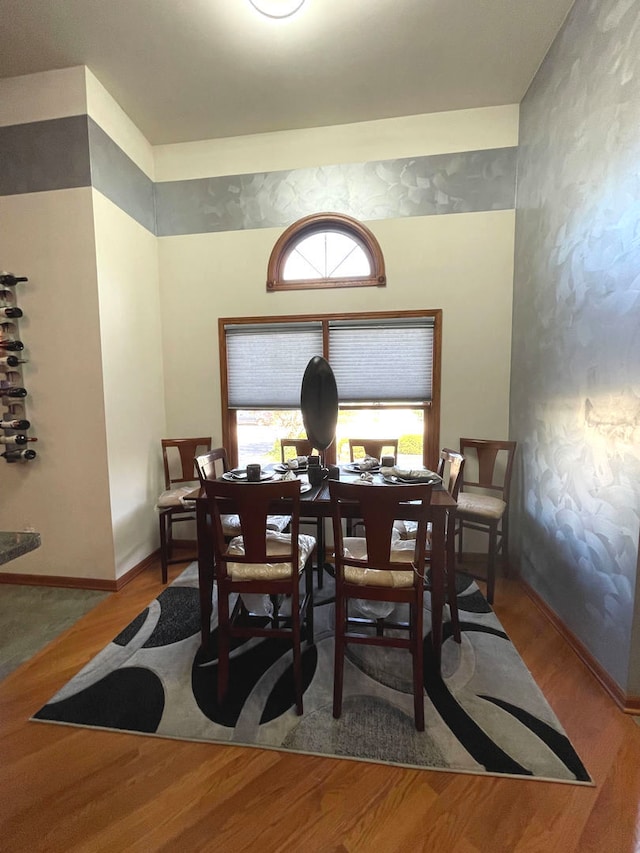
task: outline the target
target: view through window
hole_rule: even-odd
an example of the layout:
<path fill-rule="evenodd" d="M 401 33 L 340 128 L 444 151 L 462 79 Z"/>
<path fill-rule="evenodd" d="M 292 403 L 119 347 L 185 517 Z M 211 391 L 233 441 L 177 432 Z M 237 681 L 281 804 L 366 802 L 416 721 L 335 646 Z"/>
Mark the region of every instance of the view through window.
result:
<path fill-rule="evenodd" d="M 349 437 L 368 438 L 398 438 L 398 464 L 404 467 L 421 467 L 423 463 L 424 415 L 422 410 L 411 409 L 376 408 L 368 409 L 340 410 L 334 444 L 335 455 L 338 464 L 350 462 L 348 442 Z M 284 438 L 306 438 L 301 412 L 298 410 L 241 410 L 237 412 L 238 463 L 241 467 L 254 461 L 265 464 L 282 460 L 280 440 Z"/>

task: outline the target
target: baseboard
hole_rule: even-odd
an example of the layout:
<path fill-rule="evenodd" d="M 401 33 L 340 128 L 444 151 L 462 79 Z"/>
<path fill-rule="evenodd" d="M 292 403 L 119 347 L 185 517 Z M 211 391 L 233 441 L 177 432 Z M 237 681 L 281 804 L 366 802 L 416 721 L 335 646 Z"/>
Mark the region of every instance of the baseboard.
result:
<path fill-rule="evenodd" d="M 120 590 L 136 576 L 153 565 L 158 565 L 159 557 L 159 549 L 150 554 L 120 577 L 116 579 L 102 579 L 82 577 L 52 576 L 11 573 L 0 573 L 0 584 L 12 584 L 87 589 L 111 592 L 116 592 Z"/>
<path fill-rule="evenodd" d="M 159 549 L 157 549 L 129 570 L 123 575 L 116 579 L 115 584 L 115 591 L 119 591 L 138 575 L 147 569 L 154 565 L 158 565 L 159 561 Z"/>
<path fill-rule="evenodd" d="M 539 594 L 519 575 L 519 580 L 528 596 L 577 655 L 623 712 L 640 716 L 640 696 L 626 694 L 584 645 L 567 627 Z"/>

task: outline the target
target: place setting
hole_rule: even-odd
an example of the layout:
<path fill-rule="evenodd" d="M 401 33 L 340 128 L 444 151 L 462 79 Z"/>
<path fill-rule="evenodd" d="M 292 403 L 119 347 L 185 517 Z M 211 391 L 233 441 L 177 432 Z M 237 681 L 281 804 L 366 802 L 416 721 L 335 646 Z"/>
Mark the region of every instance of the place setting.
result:
<path fill-rule="evenodd" d="M 257 463 L 248 465 L 244 468 L 236 468 L 222 474 L 222 479 L 229 481 L 236 481 L 253 483 L 269 481 L 274 479 L 274 471 L 262 470 L 261 466 Z"/>

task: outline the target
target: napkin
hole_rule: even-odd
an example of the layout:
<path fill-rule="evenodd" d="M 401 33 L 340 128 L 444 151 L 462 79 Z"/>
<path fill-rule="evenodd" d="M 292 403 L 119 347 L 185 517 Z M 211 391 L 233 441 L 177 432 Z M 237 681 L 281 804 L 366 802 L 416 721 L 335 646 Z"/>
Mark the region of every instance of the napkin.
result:
<path fill-rule="evenodd" d="M 299 456 L 288 460 L 286 464 L 290 470 L 296 470 L 299 468 L 305 468 L 307 465 L 307 461 L 308 461 L 306 456 Z"/>
<path fill-rule="evenodd" d="M 395 466 L 392 469 L 384 469 L 388 471 L 393 475 L 403 480 L 408 480 L 418 482 L 429 481 L 429 482 L 440 479 L 436 472 L 431 471 L 428 469 L 408 469 Z"/>
<path fill-rule="evenodd" d="M 357 460 L 355 464 L 358 469 L 362 471 L 368 471 L 374 468 L 378 468 L 380 464 L 380 460 L 374 457 L 370 456 L 365 456 L 362 460 Z"/>

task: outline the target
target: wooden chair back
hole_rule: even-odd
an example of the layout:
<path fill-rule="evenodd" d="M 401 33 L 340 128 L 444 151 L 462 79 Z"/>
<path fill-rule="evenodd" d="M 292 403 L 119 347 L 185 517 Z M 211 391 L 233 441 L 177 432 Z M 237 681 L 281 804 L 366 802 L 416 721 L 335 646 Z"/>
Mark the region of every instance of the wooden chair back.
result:
<path fill-rule="evenodd" d="M 440 453 L 438 469 L 437 473 L 442 477 L 443 484 L 453 498 L 457 500 L 463 481 L 465 458 L 463 454 L 448 448 L 443 448 Z"/>
<path fill-rule="evenodd" d="M 201 485 L 206 480 L 216 480 L 229 470 L 227 453 L 225 447 L 220 447 L 210 450 L 208 453 L 195 457 L 195 466 Z"/>
<path fill-rule="evenodd" d="M 256 484 L 207 480 L 203 482 L 209 504 L 210 514 L 213 520 L 213 540 L 216 566 L 220 576 L 227 576 L 227 562 L 251 564 L 290 563 L 294 566 L 291 583 L 297 582 L 299 520 L 300 516 L 300 480 L 267 482 Z M 289 552 L 278 553 L 277 558 L 267 553 L 267 515 L 275 513 L 291 515 L 291 548 Z M 224 516 L 230 513 L 239 515 L 245 555 L 227 556 L 227 541 L 224 531 Z M 286 501 L 281 511 L 276 509 L 278 501 Z"/>
<path fill-rule="evenodd" d="M 336 563 L 336 576 L 341 577 L 342 567 L 347 566 L 392 571 L 414 571 L 411 563 L 396 561 L 391 559 L 394 520 L 406 518 L 406 509 L 411 506 L 412 513 L 418 513 L 418 525 L 415 562 L 415 585 L 421 586 L 423 581 L 420 575 L 423 571 L 431 495 L 433 486 L 429 484 L 416 484 L 396 486 L 374 486 L 330 480 L 329 486 L 332 509 Z M 342 521 L 355 514 L 360 519 L 359 523 L 364 525 L 367 550 L 366 561 L 346 555 L 345 550 Z"/>
<path fill-rule="evenodd" d="M 397 461 L 398 447 L 398 438 L 390 439 L 348 438 L 350 462 L 354 462 L 358 458 L 365 456 L 370 456 L 380 459 L 384 451 L 386 451 L 385 455 L 394 455 L 394 465 Z"/>
<path fill-rule="evenodd" d="M 283 438 L 280 440 L 281 448 L 281 460 L 284 464 L 288 459 L 298 456 L 308 456 L 314 453 L 314 449 L 312 443 L 309 439 L 299 438 Z M 287 453 L 286 450 L 293 450 L 293 452 Z"/>
<path fill-rule="evenodd" d="M 460 453 L 465 456 L 466 462 L 464 478 L 462 484 L 462 491 L 478 489 L 488 491 L 508 504 L 516 445 L 516 441 L 486 440 L 482 439 L 460 438 Z"/>
<path fill-rule="evenodd" d="M 210 451 L 212 441 L 211 437 L 200 437 L 198 438 L 161 439 L 165 484 L 165 489 L 170 489 L 172 485 L 180 483 L 193 482 L 198 479 L 194 461 L 199 452 L 203 450 Z"/>

